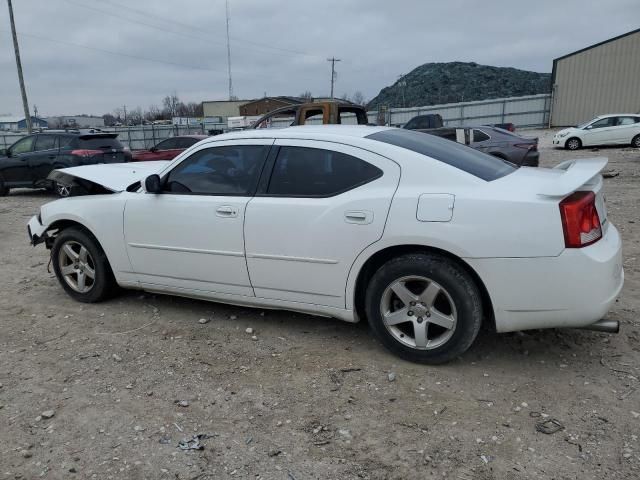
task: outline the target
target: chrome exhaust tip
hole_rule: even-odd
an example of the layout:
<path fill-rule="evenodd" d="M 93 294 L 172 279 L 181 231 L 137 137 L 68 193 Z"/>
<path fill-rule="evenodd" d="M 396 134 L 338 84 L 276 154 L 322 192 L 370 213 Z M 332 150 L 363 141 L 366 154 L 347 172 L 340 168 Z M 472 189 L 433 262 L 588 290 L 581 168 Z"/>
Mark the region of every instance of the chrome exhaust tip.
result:
<path fill-rule="evenodd" d="M 619 322 L 616 320 L 610 320 L 602 319 L 592 324 L 580 328 L 584 329 L 609 333 L 619 333 Z"/>

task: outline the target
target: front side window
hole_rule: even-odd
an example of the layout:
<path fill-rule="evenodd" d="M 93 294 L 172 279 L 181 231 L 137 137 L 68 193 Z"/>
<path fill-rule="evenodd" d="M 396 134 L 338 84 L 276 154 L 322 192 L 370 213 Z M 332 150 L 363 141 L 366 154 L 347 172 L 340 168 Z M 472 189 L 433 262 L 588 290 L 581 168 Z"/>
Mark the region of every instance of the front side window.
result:
<path fill-rule="evenodd" d="M 362 160 L 346 154 L 330 150 L 301 147 L 285 146 L 280 148 L 274 167 L 267 191 L 268 195 L 299 197 L 326 197 L 339 194 L 365 184 L 382 176 L 383 172 L 377 167 Z"/>
<path fill-rule="evenodd" d="M 11 151 L 12 155 L 27 153 L 32 151 L 34 140 L 35 136 L 30 136 L 22 139 L 17 142 L 11 147 Z"/>
<path fill-rule="evenodd" d="M 54 135 L 38 135 L 37 139 L 36 139 L 34 151 L 40 151 L 49 150 L 57 148 L 57 137 Z"/>
<path fill-rule="evenodd" d="M 258 145 L 243 145 L 241 146 L 224 146 L 208 148 L 195 152 L 173 169 L 166 178 L 165 191 L 172 193 L 245 196 L 253 194 L 265 159 L 270 147 Z"/>
<path fill-rule="evenodd" d="M 610 117 L 602 119 L 601 119 L 591 124 L 591 128 L 594 129 L 603 128 L 608 127 L 616 125 L 615 124 L 616 117 Z"/>

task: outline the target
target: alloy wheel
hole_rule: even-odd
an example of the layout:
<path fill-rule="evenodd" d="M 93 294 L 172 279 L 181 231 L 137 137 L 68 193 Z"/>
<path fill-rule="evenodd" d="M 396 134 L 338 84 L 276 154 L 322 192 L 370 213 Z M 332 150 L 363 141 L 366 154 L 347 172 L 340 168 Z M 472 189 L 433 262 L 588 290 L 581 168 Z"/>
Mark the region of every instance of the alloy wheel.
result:
<path fill-rule="evenodd" d="M 457 324 L 457 311 L 451 296 L 442 286 L 429 278 L 422 276 L 408 276 L 396 280 L 385 289 L 380 302 L 380 312 L 386 329 L 398 342 L 409 347 L 420 350 L 428 350 L 436 348 L 447 342 L 454 334 Z"/>
<path fill-rule="evenodd" d="M 87 293 L 92 289 L 95 283 L 95 263 L 87 248 L 78 242 L 70 240 L 64 243 L 59 251 L 58 258 L 58 265 L 61 274 L 68 286 L 78 293 Z"/>
<path fill-rule="evenodd" d="M 578 149 L 580 145 L 579 140 L 575 139 L 570 139 L 567 143 L 567 145 L 570 150 L 574 150 Z"/>

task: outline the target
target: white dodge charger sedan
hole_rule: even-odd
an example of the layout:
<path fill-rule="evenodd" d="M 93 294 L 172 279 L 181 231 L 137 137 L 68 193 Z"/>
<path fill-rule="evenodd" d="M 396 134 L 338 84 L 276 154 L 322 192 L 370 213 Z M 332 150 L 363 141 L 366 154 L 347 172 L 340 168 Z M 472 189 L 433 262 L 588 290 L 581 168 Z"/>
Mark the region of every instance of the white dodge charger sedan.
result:
<path fill-rule="evenodd" d="M 563 129 L 556 133 L 553 138 L 553 145 L 571 150 L 576 150 L 582 147 L 590 146 L 611 145 L 622 145 L 640 148 L 640 114 L 609 114 L 599 116 L 589 121 L 575 127 Z"/>
<path fill-rule="evenodd" d="M 54 270 L 64 290 L 77 301 L 94 302 L 107 298 L 121 287 L 257 307 L 292 310 L 354 322 L 366 318 L 378 340 L 402 358 L 425 363 L 441 363 L 460 355 L 471 346 L 483 321 L 492 323 L 499 332 L 556 327 L 588 328 L 603 331 L 618 331 L 617 321 L 602 320 L 623 286 L 620 235 L 607 219 L 600 172 L 608 160 L 596 158 L 566 162 L 553 169 L 518 167 L 460 144 L 422 133 L 393 128 L 358 126 L 305 126 L 276 130 L 253 130 L 213 137 L 197 143 L 170 162 L 100 165 L 70 168 L 53 172 L 55 180 L 91 194 L 49 202 L 29 221 L 28 230 L 33 245 L 43 242 L 50 248 Z"/>

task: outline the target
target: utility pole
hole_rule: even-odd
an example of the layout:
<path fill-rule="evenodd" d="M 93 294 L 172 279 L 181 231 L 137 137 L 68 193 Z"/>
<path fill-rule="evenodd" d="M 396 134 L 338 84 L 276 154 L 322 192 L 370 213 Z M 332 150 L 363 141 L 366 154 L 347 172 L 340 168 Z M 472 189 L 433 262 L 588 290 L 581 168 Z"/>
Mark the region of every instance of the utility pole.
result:
<path fill-rule="evenodd" d="M 126 105 L 123 105 L 123 113 L 124 117 L 123 122 L 126 127 L 127 123 L 126 118 L 127 120 L 127 114 Z"/>
<path fill-rule="evenodd" d="M 15 55 L 21 93 L 25 117 L 28 133 L 32 133 L 32 124 L 28 104 L 26 90 L 24 82 L 21 62 L 16 31 L 12 5 L 11 0 L 7 0 L 9 12 L 14 48 Z"/>
<path fill-rule="evenodd" d="M 33 106 L 34 112 L 34 117 L 38 118 L 38 110 L 37 105 L 34 104 L 34 108 Z"/>
<path fill-rule="evenodd" d="M 231 53 L 230 44 L 229 27 L 230 19 L 229 4 L 228 0 L 226 0 L 226 25 L 227 47 L 228 73 L 228 80 L 229 100 L 233 100 L 233 89 L 231 67 Z"/>
<path fill-rule="evenodd" d="M 334 85 L 336 77 L 335 67 L 335 63 L 341 61 L 341 59 L 338 59 L 334 57 L 330 58 L 326 60 L 331 62 L 331 95 L 330 95 L 333 100 L 334 97 Z"/>
<path fill-rule="evenodd" d="M 402 108 L 406 107 L 405 92 L 406 85 L 405 74 L 401 74 L 398 78 L 400 79 L 398 83 L 401 88 L 402 96 Z"/>

